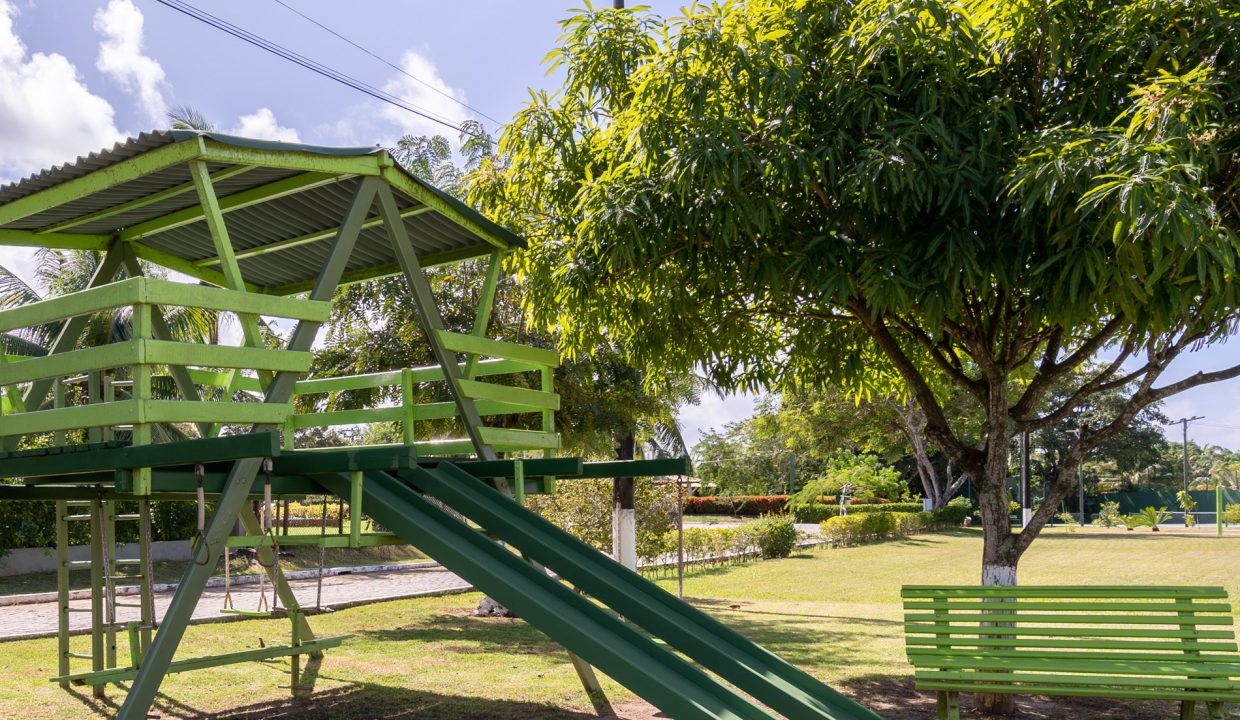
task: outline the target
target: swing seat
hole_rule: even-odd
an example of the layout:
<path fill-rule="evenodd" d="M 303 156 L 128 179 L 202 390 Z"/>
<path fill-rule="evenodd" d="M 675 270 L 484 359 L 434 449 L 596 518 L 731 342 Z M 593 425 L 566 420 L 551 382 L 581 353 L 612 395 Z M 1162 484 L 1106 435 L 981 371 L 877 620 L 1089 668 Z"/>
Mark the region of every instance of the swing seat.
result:
<path fill-rule="evenodd" d="M 272 610 L 262 611 L 254 611 L 231 608 L 221 608 L 219 612 L 223 614 L 235 615 L 256 618 L 270 618 L 276 616 L 276 611 Z"/>

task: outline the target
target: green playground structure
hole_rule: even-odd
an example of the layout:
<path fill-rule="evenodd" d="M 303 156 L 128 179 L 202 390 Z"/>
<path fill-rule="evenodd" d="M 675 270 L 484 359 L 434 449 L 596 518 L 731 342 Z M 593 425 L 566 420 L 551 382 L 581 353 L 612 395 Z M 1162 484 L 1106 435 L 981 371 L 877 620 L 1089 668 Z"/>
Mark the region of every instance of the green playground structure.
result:
<path fill-rule="evenodd" d="M 108 684 L 129 683 L 119 719 L 146 718 L 165 675 L 248 661 L 290 657 L 293 692 L 309 693 L 325 652 L 348 638 L 316 636 L 279 568 L 280 545 L 356 548 L 402 542 L 414 545 L 565 647 L 596 709 L 607 707 L 592 668 L 599 669 L 674 718 L 872 719 L 879 717 L 524 508 L 526 493 L 546 493 L 573 479 L 687 474 L 687 459 L 596 462 L 557 456 L 555 351 L 492 340 L 485 335 L 505 254 L 524 245 L 521 239 L 401 168 L 383 149 L 312 147 L 183 130 L 146 134 L 0 189 L 0 245 L 99 251 L 103 256 L 87 289 L 0 311 L 0 334 L 48 327 L 54 339 L 41 355 L 0 354 L 0 479 L 0 500 L 55 500 L 60 617 L 56 677 L 61 686 L 85 685 L 101 696 Z M 411 308 L 436 364 L 363 375 L 308 378 L 315 336 L 329 318 L 333 293 L 344 284 L 402 275 L 416 300 Z M 179 652 L 187 624 L 208 580 L 230 548 L 252 548 L 261 568 L 259 609 L 224 608 L 225 612 L 290 620 L 290 643 L 208 656 Z M 196 502 L 199 517 L 192 558 L 162 619 L 157 619 L 152 592 L 151 503 L 164 500 Z M 483 257 L 490 263 L 470 333 L 446 331 L 424 268 Z M 349 502 L 348 522 L 333 533 L 285 536 L 273 532 L 273 503 L 309 495 L 332 495 Z M 179 340 L 166 318 L 175 307 L 236 315 L 243 342 L 234 348 Z M 371 424 L 399 423 L 402 442 L 393 445 L 299 448 L 297 430 Z M 382 389 L 392 404 L 359 410 L 305 411 L 296 397 Z M 126 313 L 128 328 L 103 345 L 83 345 L 82 336 L 93 316 Z M 269 348 L 259 330 L 263 317 L 294 323 L 285 348 Z M 138 523 L 138 559 L 116 558 L 118 522 Z M 75 521 L 89 524 L 90 560 L 69 560 L 69 529 Z M 92 592 L 88 607 L 70 603 L 69 572 L 89 568 Z M 75 652 L 69 618 L 79 611 L 90 615 L 89 652 Z M 423 437 L 428 421 L 455 423 L 459 437 Z M 141 587 L 137 602 L 124 602 L 115 590 L 121 581 Z M 434 387 L 440 400 L 419 403 L 423 386 Z M 376 520 L 383 532 L 364 532 L 363 514 Z M 143 262 L 168 272 L 147 277 Z"/>

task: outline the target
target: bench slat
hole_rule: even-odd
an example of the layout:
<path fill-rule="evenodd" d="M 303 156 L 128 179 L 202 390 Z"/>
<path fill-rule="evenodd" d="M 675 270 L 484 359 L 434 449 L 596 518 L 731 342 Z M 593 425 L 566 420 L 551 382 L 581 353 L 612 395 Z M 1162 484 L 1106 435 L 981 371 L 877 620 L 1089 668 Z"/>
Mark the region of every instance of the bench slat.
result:
<path fill-rule="evenodd" d="M 1139 651 L 1144 650 L 1160 650 L 1218 652 L 1236 652 L 1240 647 L 1235 642 L 1200 642 L 1193 640 L 1159 641 L 1081 639 L 1077 637 L 1061 637 L 1057 638 L 1021 638 L 1018 644 L 1024 648 L 1102 649 Z M 917 634 L 906 637 L 906 644 L 910 647 L 987 647 L 1010 648 L 1015 644 L 1011 639 L 985 637 L 973 638 L 951 636 L 939 637 L 924 637 Z"/>
<path fill-rule="evenodd" d="M 1112 674 L 1122 676 L 1141 676 L 1206 677 L 1223 678 L 1240 677 L 1240 658 L 1231 658 L 1232 663 L 1219 663 L 1205 664 L 1185 662 L 1183 655 L 1179 662 L 1131 660 L 1090 660 L 1073 657 L 1056 658 L 1000 657 L 982 657 L 952 656 L 954 657 L 920 658 L 914 664 L 919 671 L 923 669 L 954 670 L 991 670 L 1014 671 L 1018 680 L 1022 677 L 1020 671 L 1042 671 L 1089 674 Z"/>
<path fill-rule="evenodd" d="M 901 593 L 903 598 L 929 598 L 952 597 L 978 598 L 1013 597 L 1046 598 L 1158 599 L 1177 598 L 1227 599 L 1227 591 L 1222 587 L 1142 586 L 904 586 Z"/>
<path fill-rule="evenodd" d="M 1171 613 L 1186 612 L 1231 614 L 1231 606 L 1227 603 L 1199 603 L 1185 604 L 1163 600 L 1152 602 L 1107 603 L 1103 602 L 1066 602 L 1018 599 L 1005 603 L 999 608 L 1006 610 L 1010 607 L 1022 610 L 1081 612 L 1096 612 L 1102 614 L 1122 612 Z M 921 601 L 911 600 L 904 603 L 905 610 L 995 610 L 997 603 L 981 601 L 946 599 Z"/>
<path fill-rule="evenodd" d="M 1067 687 L 1104 685 L 1114 687 L 1158 688 L 1183 689 L 1192 688 L 1235 693 L 1240 696 L 1240 681 L 1214 678 L 1182 678 L 1113 676 L 1102 679 L 1093 675 L 1073 674 L 1016 673 L 954 670 L 918 670 L 914 673 L 917 680 L 970 682 L 974 683 L 993 682 L 1009 684 L 1016 682 Z"/>
<path fill-rule="evenodd" d="M 914 647 L 906 649 L 911 663 L 915 665 L 935 665 L 940 659 L 958 658 L 1036 658 L 1058 660 L 1102 660 L 1156 662 L 1184 662 L 1187 652 L 1118 652 L 1067 650 L 1018 650 L 998 648 L 977 649 L 969 648 L 956 648 L 942 649 L 935 647 Z M 1204 665 L 1234 664 L 1240 667 L 1240 656 L 1233 652 L 1190 655 L 1192 663 Z"/>
<path fill-rule="evenodd" d="M 1168 688 L 1110 688 L 1099 685 L 1084 687 L 1068 687 L 1056 685 L 1040 685 L 1036 684 L 1010 685 L 954 681 L 948 682 L 920 681 L 916 684 L 920 689 L 965 692 L 1086 697 L 1103 697 L 1121 699 L 1185 700 L 1210 701 L 1240 701 L 1240 693 L 1234 692 L 1180 690 Z"/>
<path fill-rule="evenodd" d="M 1123 638 L 1166 638 L 1235 639 L 1234 630 L 1182 630 L 1139 628 L 1062 628 L 1054 627 L 998 626 L 988 627 L 972 626 L 966 627 L 920 623 L 905 623 L 905 631 L 911 634 L 1000 636 L 1009 637 L 1014 640 L 1009 645 L 1019 644 L 1019 638 L 1025 636 L 1062 636 Z"/>
<path fill-rule="evenodd" d="M 991 603 L 995 612 L 974 614 L 958 613 L 943 613 L 938 615 L 930 613 L 911 613 L 904 616 L 905 623 L 932 622 L 954 624 L 961 623 L 1010 623 L 1128 625 L 1177 625 L 1181 626 L 1214 625 L 1233 626 L 1232 616 L 1204 616 L 1186 615 L 1177 617 L 1130 615 L 1084 615 L 1021 613 L 1008 612 L 1007 603 Z"/>

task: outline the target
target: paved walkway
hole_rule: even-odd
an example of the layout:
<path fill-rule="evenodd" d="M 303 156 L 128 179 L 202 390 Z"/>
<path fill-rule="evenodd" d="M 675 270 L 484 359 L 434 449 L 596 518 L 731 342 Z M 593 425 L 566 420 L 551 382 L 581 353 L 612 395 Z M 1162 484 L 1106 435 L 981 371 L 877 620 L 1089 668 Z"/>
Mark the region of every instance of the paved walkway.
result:
<path fill-rule="evenodd" d="M 439 566 L 331 576 L 323 578 L 322 591 L 323 607 L 341 607 L 375 601 L 463 592 L 470 589 L 469 583 Z M 0 641 L 55 636 L 57 626 L 57 602 L 38 603 L 0 607 Z M 205 590 L 193 614 L 194 622 L 205 622 L 238 617 L 220 614 L 224 599 L 224 588 L 211 586 Z M 257 583 L 233 587 L 231 594 L 234 607 L 240 610 L 256 610 L 259 600 Z M 316 603 L 317 579 L 298 579 L 289 582 L 302 608 L 312 608 Z M 87 611 L 71 613 L 71 628 L 75 631 L 90 629 L 90 615 Z M 156 616 L 162 618 L 173 596 L 173 592 L 160 592 L 155 594 Z M 138 620 L 138 610 L 134 608 L 118 608 L 118 619 L 122 622 Z M 75 608 L 90 608 L 90 600 L 74 600 L 69 604 Z M 119 601 L 136 604 L 138 596 L 124 596 Z M 270 603 L 271 591 L 268 585 L 268 597 Z"/>

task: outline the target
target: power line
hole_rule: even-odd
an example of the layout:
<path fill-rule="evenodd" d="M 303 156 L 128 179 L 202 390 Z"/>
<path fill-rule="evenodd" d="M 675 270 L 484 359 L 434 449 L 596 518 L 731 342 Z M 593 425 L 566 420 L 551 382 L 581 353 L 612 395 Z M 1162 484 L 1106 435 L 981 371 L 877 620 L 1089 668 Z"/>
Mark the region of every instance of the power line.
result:
<path fill-rule="evenodd" d="M 375 53 L 365 47 L 300 11 L 282 0 L 273 0 L 274 2 L 348 44 L 379 61 L 432 91 L 491 121 L 497 125 L 503 125 L 500 121 L 480 110 L 462 101 L 451 94 L 443 91 L 433 85 L 410 73 L 402 67 Z"/>
<path fill-rule="evenodd" d="M 477 135 L 428 110 L 421 108 L 355 78 L 304 56 L 199 9 L 181 0 L 156 0 L 161 4 L 241 40 L 296 64 L 317 74 L 340 83 L 374 98 L 464 134 Z"/>

